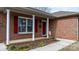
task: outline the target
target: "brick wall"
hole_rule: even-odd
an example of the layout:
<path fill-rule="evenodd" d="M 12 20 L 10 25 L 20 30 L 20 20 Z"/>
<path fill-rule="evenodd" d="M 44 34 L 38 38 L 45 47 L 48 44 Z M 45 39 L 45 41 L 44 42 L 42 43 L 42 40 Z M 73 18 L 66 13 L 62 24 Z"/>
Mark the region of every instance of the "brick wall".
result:
<path fill-rule="evenodd" d="M 1 11 L 0 13 L 0 42 L 4 42 L 3 41 L 5 42 L 6 36 L 6 20 L 5 13 L 4 15 Z"/>
<path fill-rule="evenodd" d="M 52 32 L 52 36 L 56 37 L 57 38 L 69 39 L 73 40 L 77 40 L 77 19 L 79 18 L 75 17 L 67 17 L 65 18 L 58 19 L 52 20 L 50 22 L 50 29 Z"/>

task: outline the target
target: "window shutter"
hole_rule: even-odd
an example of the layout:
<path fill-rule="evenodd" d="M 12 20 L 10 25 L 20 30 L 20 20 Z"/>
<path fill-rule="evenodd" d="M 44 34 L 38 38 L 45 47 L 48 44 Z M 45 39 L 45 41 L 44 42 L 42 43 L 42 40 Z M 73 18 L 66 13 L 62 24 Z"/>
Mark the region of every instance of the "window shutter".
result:
<path fill-rule="evenodd" d="M 35 32 L 38 32 L 38 20 L 35 20 Z"/>
<path fill-rule="evenodd" d="M 14 16 L 14 33 L 17 33 L 18 31 L 18 16 Z"/>

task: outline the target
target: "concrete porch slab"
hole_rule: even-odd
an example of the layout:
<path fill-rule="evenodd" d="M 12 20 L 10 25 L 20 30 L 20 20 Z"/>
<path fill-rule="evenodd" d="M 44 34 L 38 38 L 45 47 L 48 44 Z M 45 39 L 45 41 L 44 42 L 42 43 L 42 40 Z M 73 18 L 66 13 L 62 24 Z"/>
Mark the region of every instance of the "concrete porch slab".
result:
<path fill-rule="evenodd" d="M 22 39 L 16 40 L 12 40 L 9 42 L 10 44 L 15 43 L 19 43 L 26 42 L 33 41 L 32 38 L 28 38 L 26 39 Z M 45 37 L 38 37 L 40 38 L 35 38 L 35 40 L 45 39 L 49 39 Z"/>

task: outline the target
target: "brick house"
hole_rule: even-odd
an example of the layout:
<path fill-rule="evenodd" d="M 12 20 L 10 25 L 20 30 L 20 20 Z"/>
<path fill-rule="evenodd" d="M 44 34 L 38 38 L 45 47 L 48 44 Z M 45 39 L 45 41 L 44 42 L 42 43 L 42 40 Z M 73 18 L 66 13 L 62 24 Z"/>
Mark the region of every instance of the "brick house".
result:
<path fill-rule="evenodd" d="M 12 43 L 25 42 L 29 41 L 33 41 L 41 39 L 49 39 L 53 37 L 59 39 L 59 38 L 63 39 L 74 40 L 78 40 L 78 16 L 79 14 L 74 12 L 57 12 L 52 14 L 48 13 L 47 13 L 43 11 L 28 7 L 26 8 L 22 7 L 24 8 L 20 7 L 12 7 L 14 8 L 10 7 L 9 8 L 5 7 L 1 7 L 0 10 L 0 42 L 4 42 L 7 46 L 8 45 Z"/>

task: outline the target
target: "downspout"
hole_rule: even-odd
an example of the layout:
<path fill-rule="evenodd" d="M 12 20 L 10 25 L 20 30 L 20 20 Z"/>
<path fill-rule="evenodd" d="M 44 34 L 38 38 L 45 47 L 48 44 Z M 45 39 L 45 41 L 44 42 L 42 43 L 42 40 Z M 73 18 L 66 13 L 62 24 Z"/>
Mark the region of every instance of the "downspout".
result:
<path fill-rule="evenodd" d="M 79 32 L 78 24 L 79 26 L 78 22 L 79 18 L 77 20 L 77 40 L 79 40 L 78 38 Z"/>

